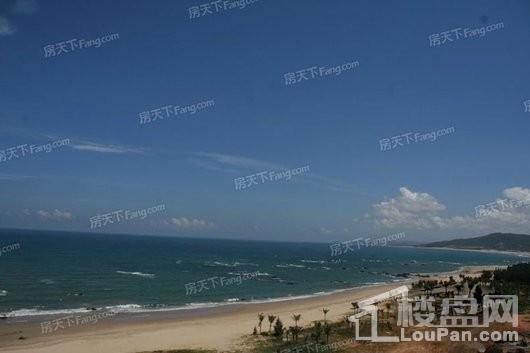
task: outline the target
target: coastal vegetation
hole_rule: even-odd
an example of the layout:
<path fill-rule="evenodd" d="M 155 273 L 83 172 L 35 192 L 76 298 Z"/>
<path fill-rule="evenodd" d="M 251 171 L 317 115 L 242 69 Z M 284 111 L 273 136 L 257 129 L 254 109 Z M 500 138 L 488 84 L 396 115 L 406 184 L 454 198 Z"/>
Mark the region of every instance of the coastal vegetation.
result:
<path fill-rule="evenodd" d="M 356 352 L 360 353 L 377 352 L 401 352 L 405 345 L 415 344 L 414 352 L 426 351 L 472 353 L 521 352 L 526 343 L 529 332 L 519 331 L 520 342 L 510 344 L 502 342 L 486 342 L 478 344 L 471 342 L 402 342 L 397 345 L 386 345 L 364 341 L 355 341 L 355 326 L 347 318 L 360 312 L 358 302 L 352 302 L 351 311 L 342 314 L 342 320 L 338 321 L 328 320 L 329 309 L 322 307 L 323 319 L 301 326 L 301 314 L 292 314 L 291 318 L 294 325 L 284 328 L 280 318 L 276 318 L 273 337 L 267 338 L 268 334 L 264 332 L 259 339 L 256 335 L 248 342 L 253 348 L 252 353 L 336 352 Z M 429 296 L 434 298 L 437 318 L 441 313 L 441 304 L 444 299 L 460 295 L 475 298 L 480 308 L 485 294 L 517 294 L 519 298 L 519 314 L 528 321 L 530 276 L 530 264 L 522 263 L 503 269 L 451 276 L 440 279 L 420 279 L 412 283 L 410 287 L 409 297 L 420 296 Z M 382 335 L 399 336 L 400 332 L 397 323 L 397 300 L 387 300 L 376 304 L 379 310 L 378 331 Z M 359 333 L 363 336 L 369 336 L 371 327 L 369 317 L 360 319 Z M 509 327 L 493 325 L 491 329 L 509 328 Z"/>
<path fill-rule="evenodd" d="M 384 344 L 367 341 L 355 340 L 355 325 L 348 320 L 349 316 L 360 313 L 360 309 L 358 302 L 352 302 L 350 311 L 336 314 L 337 321 L 327 316 L 331 311 L 327 308 L 320 309 L 323 315 L 322 319 L 304 323 L 302 315 L 294 312 L 288 318 L 293 325 L 286 325 L 279 315 L 259 313 L 251 335 L 244 337 L 243 347 L 235 349 L 229 353 L 296 353 L 301 352 L 376 353 L 426 352 L 430 351 L 442 353 L 517 353 L 528 352 L 527 342 L 530 338 L 529 324 L 530 320 L 529 290 L 530 286 L 530 263 L 520 263 L 504 269 L 466 273 L 452 276 L 423 277 L 410 284 L 409 297 L 429 296 L 433 298 L 437 318 L 441 313 L 441 304 L 444 299 L 460 295 L 477 299 L 480 313 L 484 295 L 489 294 L 519 295 L 519 327 L 513 328 L 507 324 L 494 324 L 487 330 L 516 329 L 519 333 L 519 342 L 450 342 L 446 340 L 439 342 L 401 342 L 397 344 Z M 378 310 L 378 334 L 388 336 L 400 336 L 400 327 L 398 323 L 398 302 L 393 299 L 376 303 Z M 370 336 L 371 324 L 369 316 L 359 319 L 359 335 Z M 209 350 L 172 350 L 170 351 L 157 351 L 151 353 L 215 353 Z M 261 326 L 266 317 L 269 323 L 269 330 L 262 331 Z M 482 328 L 472 328 L 473 335 L 478 334 Z"/>

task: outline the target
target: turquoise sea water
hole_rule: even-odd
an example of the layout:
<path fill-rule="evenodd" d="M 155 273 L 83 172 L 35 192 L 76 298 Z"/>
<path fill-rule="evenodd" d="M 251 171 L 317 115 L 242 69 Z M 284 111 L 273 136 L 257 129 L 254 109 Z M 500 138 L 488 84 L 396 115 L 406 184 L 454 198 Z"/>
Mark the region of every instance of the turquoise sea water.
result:
<path fill-rule="evenodd" d="M 105 235 L 56 232 L 2 230 L 0 234 L 0 247 L 19 242 L 20 248 L 0 255 L 0 312 L 12 316 L 37 315 L 58 312 L 84 311 L 88 308 L 107 308 L 117 312 L 163 310 L 221 305 L 227 303 L 274 300 L 281 298 L 311 295 L 370 284 L 400 281 L 403 273 L 452 271 L 466 265 L 509 264 L 527 259 L 510 255 L 400 247 L 380 247 L 362 248 L 340 256 L 331 256 L 329 244 L 290 243 L 113 235 Z M 187 295 L 185 286 L 195 282 L 196 293 Z M 252 273 L 249 279 L 238 281 L 236 277 L 244 273 Z M 199 292 L 201 279 L 204 286 Z"/>

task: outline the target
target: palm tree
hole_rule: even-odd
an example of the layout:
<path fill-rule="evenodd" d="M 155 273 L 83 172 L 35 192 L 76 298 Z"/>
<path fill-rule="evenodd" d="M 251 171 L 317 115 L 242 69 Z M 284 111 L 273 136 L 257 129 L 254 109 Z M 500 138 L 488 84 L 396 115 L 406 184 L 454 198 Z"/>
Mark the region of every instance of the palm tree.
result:
<path fill-rule="evenodd" d="M 479 279 L 480 279 L 480 281 L 487 284 L 489 282 L 490 282 L 492 275 L 492 273 L 493 272 L 485 270 L 487 271 L 483 271 Z"/>
<path fill-rule="evenodd" d="M 445 294 L 447 297 L 448 286 L 449 288 L 450 283 L 449 281 L 445 281 L 444 283 L 443 281 L 443 285 L 445 289 Z"/>
<path fill-rule="evenodd" d="M 289 329 L 293 337 L 293 340 L 297 341 L 298 339 L 299 334 L 301 333 L 303 329 L 301 327 L 295 326 L 290 326 L 290 329 Z"/>
<path fill-rule="evenodd" d="M 433 289 L 435 288 L 435 283 L 429 282 L 425 284 L 424 288 L 427 294 L 431 294 Z M 434 282 L 436 282 L 435 280 Z"/>
<path fill-rule="evenodd" d="M 262 325 L 262 321 L 263 321 L 265 317 L 263 313 L 259 313 L 258 316 L 259 324 L 258 324 L 260 335 L 261 333 Z"/>
<path fill-rule="evenodd" d="M 331 327 L 329 325 L 325 324 L 324 328 L 324 332 L 326 336 L 326 344 L 330 343 L 329 342 L 329 336 L 331 332 Z"/>
<path fill-rule="evenodd" d="M 329 311 L 329 310 L 328 308 L 324 308 L 322 309 L 324 316 L 324 320 L 326 323 L 327 319 L 326 321 L 326 316 Z"/>
<path fill-rule="evenodd" d="M 292 337 L 293 342 L 294 341 L 294 337 L 293 326 L 288 326 L 290 327 L 286 330 L 286 334 L 287 342 L 289 341 L 289 335 L 293 336 Z"/>
<path fill-rule="evenodd" d="M 298 327 L 297 322 L 298 324 L 298 322 L 301 318 L 301 314 L 296 314 L 298 315 L 293 314 L 292 317 L 292 318 L 295 322 L 295 327 Z"/>
<path fill-rule="evenodd" d="M 345 325 L 349 328 L 352 326 L 350 321 L 349 320 L 349 315 L 347 315 L 343 316 L 343 317 Z"/>
<path fill-rule="evenodd" d="M 268 315 L 268 320 L 270 325 L 269 326 L 269 334 L 271 333 L 272 325 L 274 321 L 276 318 L 276 316 L 272 315 Z"/>

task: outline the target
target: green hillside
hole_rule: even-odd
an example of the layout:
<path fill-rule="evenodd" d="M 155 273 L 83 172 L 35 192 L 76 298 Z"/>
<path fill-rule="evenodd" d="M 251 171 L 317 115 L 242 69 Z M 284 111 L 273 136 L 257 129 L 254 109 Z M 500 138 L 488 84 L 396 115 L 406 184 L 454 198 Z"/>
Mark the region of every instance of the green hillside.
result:
<path fill-rule="evenodd" d="M 464 239 L 457 239 L 453 240 L 436 242 L 420 245 L 423 247 L 442 247 L 460 249 L 492 250 L 509 251 L 530 252 L 530 235 L 506 233 L 494 233 L 483 236 Z"/>

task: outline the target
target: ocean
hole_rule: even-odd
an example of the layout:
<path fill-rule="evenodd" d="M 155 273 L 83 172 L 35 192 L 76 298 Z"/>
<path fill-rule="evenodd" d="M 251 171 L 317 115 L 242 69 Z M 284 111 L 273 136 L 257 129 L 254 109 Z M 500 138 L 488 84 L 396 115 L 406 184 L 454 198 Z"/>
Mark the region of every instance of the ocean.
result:
<path fill-rule="evenodd" d="M 363 248 L 339 256 L 331 256 L 329 244 L 179 238 L 43 231 L 2 230 L 0 234 L 0 248 L 13 244 L 19 244 L 0 255 L 0 313 L 9 316 L 29 316 L 62 313 L 84 312 L 93 308 L 124 312 L 158 311 L 218 306 L 233 303 L 268 301 L 310 296 L 362 286 L 401 281 L 407 273 L 443 272 L 457 270 L 462 266 L 477 265 L 506 265 L 526 260 L 518 256 L 464 251 L 450 251 L 434 249 L 384 246 Z"/>

